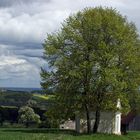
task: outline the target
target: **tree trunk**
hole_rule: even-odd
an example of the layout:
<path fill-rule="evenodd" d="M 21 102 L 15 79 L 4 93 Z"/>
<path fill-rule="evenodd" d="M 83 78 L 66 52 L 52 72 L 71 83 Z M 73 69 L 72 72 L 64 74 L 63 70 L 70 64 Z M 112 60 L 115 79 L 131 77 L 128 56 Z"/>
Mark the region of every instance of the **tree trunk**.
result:
<path fill-rule="evenodd" d="M 89 110 L 87 106 L 88 105 L 85 105 L 86 111 L 87 124 L 87 133 L 90 134 L 91 132 L 91 127 L 90 114 Z"/>
<path fill-rule="evenodd" d="M 97 133 L 100 121 L 100 110 L 98 108 L 95 113 L 95 121 L 93 129 L 93 133 Z"/>

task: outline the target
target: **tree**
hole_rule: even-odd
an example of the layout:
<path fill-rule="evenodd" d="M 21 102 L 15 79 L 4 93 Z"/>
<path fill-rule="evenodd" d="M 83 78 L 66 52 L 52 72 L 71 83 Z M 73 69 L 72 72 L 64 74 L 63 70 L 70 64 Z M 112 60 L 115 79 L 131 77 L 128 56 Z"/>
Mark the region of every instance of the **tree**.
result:
<path fill-rule="evenodd" d="M 44 89 L 53 89 L 53 91 L 56 95 L 56 100 L 60 102 L 61 109 L 70 110 L 76 113 L 81 112 L 86 112 L 88 134 L 91 130 L 90 115 L 91 111 L 95 111 L 95 123 L 93 128 L 93 132 L 96 133 L 97 132 L 100 120 L 100 112 L 105 109 L 116 109 L 116 102 L 119 97 L 122 102 L 123 109 L 126 111 L 129 107 L 129 95 L 135 92 L 138 88 L 140 80 L 139 77 L 140 63 L 139 58 L 140 52 L 139 41 L 139 37 L 135 26 L 133 23 L 129 23 L 127 19 L 114 9 L 108 8 L 96 7 L 98 8 L 88 8 L 81 11 L 65 20 L 63 24 L 61 29 L 57 32 L 52 34 L 48 34 L 47 38 L 43 44 L 45 52 L 44 51 L 44 56 L 50 67 L 49 71 L 43 68 L 41 74 L 42 80 L 41 84 Z M 61 106 L 61 102 L 63 103 L 63 107 Z"/>
<path fill-rule="evenodd" d="M 31 107 L 25 106 L 24 106 L 20 108 L 19 113 L 19 122 L 25 124 L 27 128 L 28 126 L 29 128 L 29 124 L 34 123 L 40 123 L 40 116 L 34 112 L 34 111 Z"/>
<path fill-rule="evenodd" d="M 28 106 L 32 108 L 33 108 L 37 106 L 37 102 L 34 100 L 31 99 L 27 101 L 27 106 Z"/>

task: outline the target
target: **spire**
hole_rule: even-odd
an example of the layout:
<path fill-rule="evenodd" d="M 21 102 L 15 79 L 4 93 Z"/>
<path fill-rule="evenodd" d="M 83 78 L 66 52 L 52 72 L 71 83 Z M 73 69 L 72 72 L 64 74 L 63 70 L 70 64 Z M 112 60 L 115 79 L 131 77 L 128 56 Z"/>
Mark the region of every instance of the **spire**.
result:
<path fill-rule="evenodd" d="M 119 98 L 117 101 L 117 108 L 120 109 L 121 109 L 121 103 Z"/>

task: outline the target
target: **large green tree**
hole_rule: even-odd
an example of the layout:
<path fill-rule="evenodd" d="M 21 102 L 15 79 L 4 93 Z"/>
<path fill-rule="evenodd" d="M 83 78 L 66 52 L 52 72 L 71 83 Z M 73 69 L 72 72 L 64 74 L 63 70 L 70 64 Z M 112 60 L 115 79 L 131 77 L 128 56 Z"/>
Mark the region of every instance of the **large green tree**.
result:
<path fill-rule="evenodd" d="M 42 87 L 45 89 L 52 89 L 53 92 L 56 93 L 56 100 L 60 102 L 63 107 L 60 109 L 70 110 L 76 113 L 82 112 L 86 112 L 88 134 L 91 130 L 90 119 L 90 115 L 91 111 L 95 111 L 95 123 L 93 129 L 94 134 L 97 132 L 100 120 L 100 114 L 102 110 L 107 109 L 115 109 L 116 103 L 115 101 L 120 97 L 124 111 L 128 108 L 129 104 L 128 98 L 130 94 L 134 93 L 138 89 L 139 83 L 139 68 L 140 64 L 139 57 L 140 59 L 139 42 L 139 37 L 135 25 L 131 23 L 124 17 L 118 12 L 115 9 L 109 8 L 96 7 L 98 8 L 88 8 L 81 11 L 71 16 L 64 21 L 60 30 L 52 34 L 48 34 L 47 38 L 43 44 L 45 52 L 44 53 L 45 58 L 50 68 L 49 70 L 43 69 L 41 74 L 42 80 Z"/>

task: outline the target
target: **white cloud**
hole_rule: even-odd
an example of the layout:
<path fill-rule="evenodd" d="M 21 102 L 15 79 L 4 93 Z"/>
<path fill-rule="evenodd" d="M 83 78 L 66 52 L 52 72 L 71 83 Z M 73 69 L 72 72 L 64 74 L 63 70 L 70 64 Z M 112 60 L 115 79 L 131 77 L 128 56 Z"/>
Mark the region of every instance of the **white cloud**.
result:
<path fill-rule="evenodd" d="M 34 58 L 30 57 L 29 58 L 23 55 L 15 55 L 13 50 L 8 51 L 10 50 L 7 48 L 12 46 L 0 45 L 0 81 L 0 85 L 1 87 L 4 83 L 5 86 L 15 86 L 13 87 L 19 86 L 23 86 L 21 87 L 27 86 L 33 87 L 31 86 L 39 86 L 40 76 L 39 77 L 40 70 L 40 66 L 44 64 L 44 61 L 41 59 L 37 57 Z M 31 53 L 32 51 L 30 50 L 29 52 Z M 11 81 L 10 83 L 8 82 Z M 7 84 L 6 82 L 7 80 Z"/>
<path fill-rule="evenodd" d="M 40 67 L 46 63 L 41 59 L 43 51 L 41 45 L 46 37 L 46 34 L 56 31 L 60 27 L 62 22 L 66 18 L 71 14 L 76 12 L 86 7 L 105 6 L 109 7 L 113 7 L 120 11 L 122 14 L 127 16 L 129 20 L 135 22 L 140 32 L 140 2 L 139 0 L 79 0 L 0 0 L 0 58 L 1 62 L 0 63 L 0 80 L 0 86 L 31 86 L 31 87 L 35 86 L 39 86 L 40 78 L 39 71 L 40 73 Z"/>

